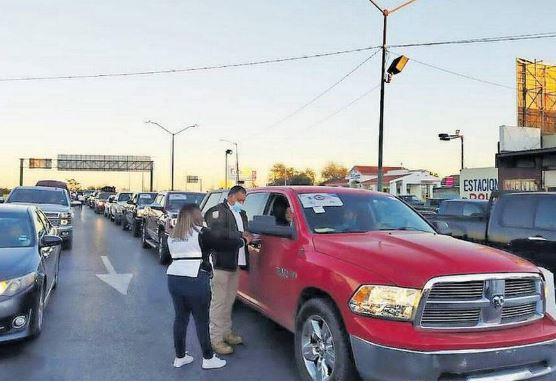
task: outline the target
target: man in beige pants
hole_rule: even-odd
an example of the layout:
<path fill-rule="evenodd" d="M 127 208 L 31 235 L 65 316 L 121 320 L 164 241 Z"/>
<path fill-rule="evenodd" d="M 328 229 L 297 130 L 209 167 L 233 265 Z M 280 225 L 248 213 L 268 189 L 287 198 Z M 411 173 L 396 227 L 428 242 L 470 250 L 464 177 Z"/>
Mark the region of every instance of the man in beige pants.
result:
<path fill-rule="evenodd" d="M 229 354 L 233 352 L 233 346 L 243 343 L 243 339 L 232 331 L 232 309 L 238 290 L 240 268 L 248 268 L 248 254 L 247 245 L 252 241 L 252 236 L 247 230 L 247 217 L 242 205 L 246 197 L 246 190 L 241 186 L 235 186 L 230 189 L 226 201 L 209 209 L 205 215 L 205 219 L 208 225 L 219 238 L 244 238 L 245 245 L 234 251 L 217 251 L 213 252 L 214 274 L 212 281 L 212 298 L 210 310 L 210 335 L 214 351 L 218 354 Z"/>

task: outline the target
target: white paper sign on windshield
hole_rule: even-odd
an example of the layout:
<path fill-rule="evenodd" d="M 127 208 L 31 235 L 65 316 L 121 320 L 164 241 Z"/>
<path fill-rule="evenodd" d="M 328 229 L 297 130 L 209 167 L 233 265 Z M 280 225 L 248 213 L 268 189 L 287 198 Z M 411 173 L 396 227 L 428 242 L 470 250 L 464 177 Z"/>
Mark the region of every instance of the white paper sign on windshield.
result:
<path fill-rule="evenodd" d="M 300 194 L 299 197 L 303 207 L 306 208 L 312 208 L 322 212 L 322 208 L 326 207 L 339 206 L 343 206 L 343 202 L 338 196 L 337 194 L 325 193 L 309 193 L 305 194 Z"/>
<path fill-rule="evenodd" d="M 183 194 L 169 194 L 169 199 L 170 201 L 181 200 L 187 200 L 187 195 Z"/>

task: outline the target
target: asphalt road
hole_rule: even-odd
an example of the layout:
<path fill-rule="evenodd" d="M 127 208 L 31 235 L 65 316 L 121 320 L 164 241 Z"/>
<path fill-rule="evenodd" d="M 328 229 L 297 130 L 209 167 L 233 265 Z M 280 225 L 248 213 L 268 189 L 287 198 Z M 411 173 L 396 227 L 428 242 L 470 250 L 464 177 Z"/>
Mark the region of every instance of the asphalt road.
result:
<path fill-rule="evenodd" d="M 201 369 L 201 354 L 191 320 L 188 334 L 188 349 L 196 359 L 193 364 L 177 369 L 171 366 L 174 356 L 172 338 L 173 309 L 166 284 L 165 267 L 158 264 L 153 249 L 142 249 L 140 241 L 102 216 L 94 214 L 88 207 L 83 207 L 81 212 L 76 208 L 74 242 L 73 250 L 62 253 L 59 284 L 46 309 L 43 332 L 38 339 L 17 343 L 0 345 L 0 380 L 295 380 L 297 376 L 293 354 L 293 335 L 256 312 L 239 303 L 234 309 L 234 323 L 239 333 L 244 336 L 246 344 L 237 348 L 233 355 L 226 357 L 229 365 L 220 370 L 205 371 Z M 107 256 L 116 273 L 133 273 L 127 296 L 122 294 L 95 276 L 108 273 L 101 256 Z"/>
<path fill-rule="evenodd" d="M 294 380 L 298 378 L 293 357 L 293 335 L 241 303 L 236 304 L 234 315 L 235 328 L 245 337 L 246 345 L 238 347 L 233 355 L 227 356 L 228 366 L 221 370 L 203 371 L 200 365 L 201 354 L 191 320 L 188 335 L 188 350 L 197 359 L 193 364 L 177 369 L 170 366 L 173 360 L 172 331 L 173 311 L 166 284 L 165 267 L 158 264 L 153 249 L 142 249 L 140 241 L 102 216 L 94 214 L 88 207 L 76 211 L 73 249 L 62 254 L 59 284 L 46 310 L 43 332 L 38 339 L 17 343 L 0 345 L 0 380 Z M 122 294 L 95 275 L 108 273 L 102 256 L 106 256 L 117 273 L 132 273 L 132 277 L 127 295 Z M 551 374 L 545 380 L 556 380 L 556 374 Z"/>

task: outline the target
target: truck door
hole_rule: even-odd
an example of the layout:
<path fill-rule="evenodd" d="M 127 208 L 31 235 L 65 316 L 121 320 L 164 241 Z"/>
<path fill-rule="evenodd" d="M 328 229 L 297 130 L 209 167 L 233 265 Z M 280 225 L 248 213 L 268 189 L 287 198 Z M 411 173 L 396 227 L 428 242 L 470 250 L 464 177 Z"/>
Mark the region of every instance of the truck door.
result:
<path fill-rule="evenodd" d="M 262 259 L 259 247 L 252 246 L 248 246 L 249 256 L 249 270 L 241 270 L 239 291 L 242 296 L 253 304 L 262 307 L 259 294 L 260 286 L 264 286 L 264 281 L 260 271 Z M 270 193 L 266 192 L 254 192 L 248 194 L 244 203 L 244 208 L 248 218 L 248 221 L 252 221 L 254 215 L 263 215 L 267 204 Z M 257 241 L 262 238 L 258 235 L 254 235 Z"/>
<path fill-rule="evenodd" d="M 494 208 L 489 226 L 488 237 L 489 242 L 504 248 L 511 252 L 529 260 L 539 266 L 544 267 L 554 272 L 556 268 L 556 195 L 537 193 L 533 194 L 515 194 L 505 195 L 498 200 Z"/>
<path fill-rule="evenodd" d="M 294 312 L 297 297 L 293 293 L 297 280 L 297 260 L 299 256 L 300 246 L 295 237 L 287 238 L 271 235 L 261 235 L 261 247 L 258 254 L 257 273 L 257 286 L 256 295 L 257 299 L 274 320 L 282 324 L 288 324 L 291 320 L 291 313 Z M 276 225 L 292 225 L 298 231 L 298 218 L 294 217 L 292 222 L 288 222 L 286 210 L 293 205 L 285 193 L 271 193 L 264 214 L 276 218 Z"/>

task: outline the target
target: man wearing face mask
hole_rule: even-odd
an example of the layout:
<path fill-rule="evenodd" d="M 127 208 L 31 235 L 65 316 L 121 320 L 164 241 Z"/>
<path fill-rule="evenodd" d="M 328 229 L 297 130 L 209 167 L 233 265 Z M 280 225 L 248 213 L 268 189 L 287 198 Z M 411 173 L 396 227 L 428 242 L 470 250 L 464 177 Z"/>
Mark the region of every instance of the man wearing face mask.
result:
<path fill-rule="evenodd" d="M 254 239 L 247 229 L 247 216 L 242 207 L 246 197 L 246 191 L 244 187 L 237 185 L 230 189 L 227 198 L 224 202 L 213 207 L 206 212 L 205 217 L 206 222 L 216 236 L 225 239 L 235 239 L 242 238 L 246 245 L 234 251 L 213 251 L 214 275 L 212 282 L 212 297 L 210 311 L 210 333 L 212 346 L 215 352 L 222 355 L 233 353 L 233 346 L 243 343 L 243 339 L 232 331 L 232 310 L 237 292 L 239 280 L 239 268 L 248 268 L 249 262 L 247 245 Z"/>

